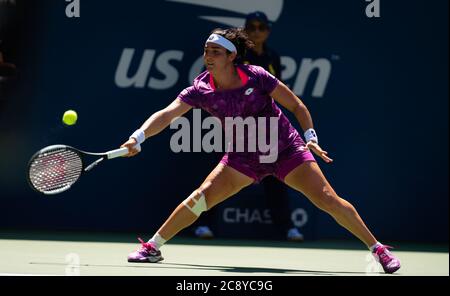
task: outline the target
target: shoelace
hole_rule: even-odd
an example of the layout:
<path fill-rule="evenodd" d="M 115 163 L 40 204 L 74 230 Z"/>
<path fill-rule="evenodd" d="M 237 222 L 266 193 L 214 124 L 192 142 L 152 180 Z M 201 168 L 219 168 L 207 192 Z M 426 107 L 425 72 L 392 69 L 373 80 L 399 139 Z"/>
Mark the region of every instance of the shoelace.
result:
<path fill-rule="evenodd" d="M 150 251 L 151 249 L 151 244 L 144 242 L 144 240 L 142 240 L 139 236 L 138 239 L 141 244 L 141 248 L 137 250 L 139 251 L 143 250 L 143 249 L 147 251 Z"/>
<path fill-rule="evenodd" d="M 392 246 L 385 245 L 378 247 L 376 250 L 375 255 L 377 255 L 381 262 L 382 261 L 388 263 L 393 259 L 389 250 L 390 249 L 394 249 Z"/>

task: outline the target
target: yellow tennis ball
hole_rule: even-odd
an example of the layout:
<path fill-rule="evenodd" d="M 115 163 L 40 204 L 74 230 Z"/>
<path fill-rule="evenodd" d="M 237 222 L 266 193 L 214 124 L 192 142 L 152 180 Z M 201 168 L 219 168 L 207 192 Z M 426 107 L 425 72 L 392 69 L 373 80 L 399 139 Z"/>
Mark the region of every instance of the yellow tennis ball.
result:
<path fill-rule="evenodd" d="M 74 125 L 76 122 L 78 117 L 77 113 L 73 110 L 69 110 L 65 112 L 62 119 L 63 123 L 65 123 L 67 125 Z"/>

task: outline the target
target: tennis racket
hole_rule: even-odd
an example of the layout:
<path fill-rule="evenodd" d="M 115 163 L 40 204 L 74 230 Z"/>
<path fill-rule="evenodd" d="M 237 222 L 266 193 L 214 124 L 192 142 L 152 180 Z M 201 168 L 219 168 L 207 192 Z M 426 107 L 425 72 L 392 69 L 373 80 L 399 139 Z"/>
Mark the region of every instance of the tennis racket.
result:
<path fill-rule="evenodd" d="M 53 145 L 44 148 L 34 154 L 29 162 L 28 169 L 28 181 L 32 188 L 41 193 L 48 195 L 52 195 L 61 193 L 69 189 L 76 182 L 82 174 L 91 170 L 101 162 L 106 159 L 111 159 L 128 154 L 128 148 L 122 148 L 102 153 L 94 153 L 82 151 L 72 147 L 64 145 Z M 98 156 L 101 157 L 86 166 L 86 160 L 89 156 Z"/>

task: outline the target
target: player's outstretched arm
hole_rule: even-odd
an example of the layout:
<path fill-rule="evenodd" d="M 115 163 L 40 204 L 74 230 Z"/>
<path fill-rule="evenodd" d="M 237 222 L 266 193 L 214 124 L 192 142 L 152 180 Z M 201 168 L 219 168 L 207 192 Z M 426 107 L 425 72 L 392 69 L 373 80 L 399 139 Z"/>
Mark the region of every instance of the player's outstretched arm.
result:
<path fill-rule="evenodd" d="M 169 126 L 173 119 L 181 116 L 190 110 L 193 107 L 189 105 L 176 98 L 170 105 L 163 109 L 151 115 L 138 130 L 134 133 L 132 135 L 128 141 L 124 143 L 121 147 L 126 147 L 131 151 L 127 156 L 133 156 L 140 152 L 140 144 L 145 141 L 146 138 L 156 135 Z"/>

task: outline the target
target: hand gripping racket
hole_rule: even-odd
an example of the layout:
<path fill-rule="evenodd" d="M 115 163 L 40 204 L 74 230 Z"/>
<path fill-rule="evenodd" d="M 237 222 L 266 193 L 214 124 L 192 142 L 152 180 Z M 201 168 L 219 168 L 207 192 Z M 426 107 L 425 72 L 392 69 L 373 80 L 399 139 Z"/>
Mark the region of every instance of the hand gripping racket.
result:
<path fill-rule="evenodd" d="M 128 154 L 128 148 L 122 148 L 102 153 L 94 153 L 82 151 L 72 147 L 64 145 L 53 145 L 44 148 L 34 154 L 29 162 L 28 169 L 28 181 L 32 188 L 41 193 L 48 195 L 52 195 L 60 193 L 70 189 L 73 184 L 77 181 L 82 174 L 89 171 L 105 159 L 111 159 Z M 89 156 L 99 156 L 101 157 L 86 166 L 86 159 Z"/>

